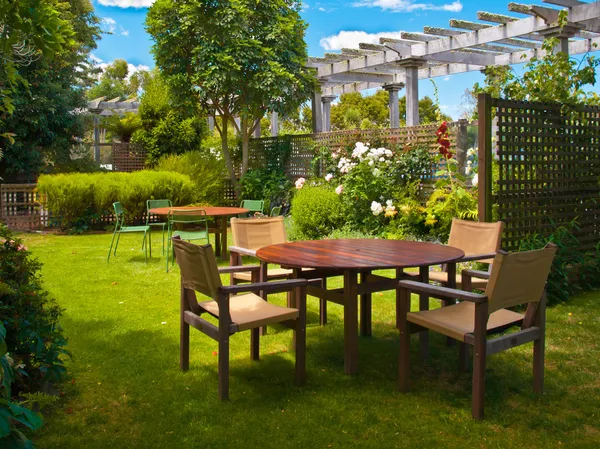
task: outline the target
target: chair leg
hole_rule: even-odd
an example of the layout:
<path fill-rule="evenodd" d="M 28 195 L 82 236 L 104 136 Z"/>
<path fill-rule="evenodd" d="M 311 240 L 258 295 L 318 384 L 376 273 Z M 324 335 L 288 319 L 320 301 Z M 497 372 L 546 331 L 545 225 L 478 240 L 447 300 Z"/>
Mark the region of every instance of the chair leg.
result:
<path fill-rule="evenodd" d="M 117 249 L 119 242 L 121 233 L 117 234 L 117 238 L 115 243 L 114 252 L 114 256 L 116 256 Z"/>
<path fill-rule="evenodd" d="M 189 358 L 190 336 L 190 325 L 184 321 L 183 313 L 181 317 L 180 330 L 180 369 L 183 371 L 187 371 L 189 368 Z"/>
<path fill-rule="evenodd" d="M 251 329 L 250 354 L 252 360 L 257 361 L 259 360 L 260 342 L 260 335 L 259 328 L 253 328 L 255 329 Z"/>
<path fill-rule="evenodd" d="M 545 348 L 545 332 L 546 310 L 546 294 L 544 290 L 543 296 L 538 306 L 536 315 L 535 324 L 542 331 L 539 340 L 534 340 L 533 355 L 533 389 L 535 393 L 542 394 L 544 386 L 544 370 Z"/>
<path fill-rule="evenodd" d="M 397 308 L 397 325 L 399 329 L 399 346 L 398 369 L 398 389 L 402 392 L 407 392 L 409 388 L 410 347 L 410 337 L 409 324 L 407 320 L 407 314 L 410 310 L 410 291 L 404 288 L 400 288 L 396 290 Z"/>
<path fill-rule="evenodd" d="M 152 240 L 151 235 L 152 237 L 152 232 L 151 228 L 149 228 L 148 233 L 148 245 L 149 257 L 152 258 Z"/>
<path fill-rule="evenodd" d="M 218 380 L 219 384 L 218 391 L 218 396 L 219 400 L 224 401 L 229 399 L 229 335 L 219 336 L 218 366 Z"/>
<path fill-rule="evenodd" d="M 474 334 L 473 363 L 472 388 L 472 415 L 474 419 L 479 420 L 483 419 L 484 415 L 485 383 L 485 376 L 487 341 L 486 340 L 487 331 L 488 309 L 487 303 L 475 304 L 475 319 Z"/>
<path fill-rule="evenodd" d="M 296 289 L 296 299 L 299 315 L 296 321 L 296 328 L 294 332 L 295 350 L 295 383 L 298 385 L 304 385 L 306 378 L 306 287 L 301 287 Z"/>
<path fill-rule="evenodd" d="M 319 299 L 319 309 L 320 325 L 323 326 L 327 324 L 327 301 L 324 299 Z M 327 283 L 327 279 L 323 277 L 321 284 L 321 288 L 326 289 Z"/>
<path fill-rule="evenodd" d="M 469 369 L 469 345 L 466 344 L 462 342 L 459 342 L 458 347 L 459 345 L 459 370 L 463 372 L 467 372 Z"/>
<path fill-rule="evenodd" d="M 109 249 L 107 261 L 107 263 L 109 262 L 113 246 L 115 240 L 116 232 L 114 232 L 113 235 Z"/>

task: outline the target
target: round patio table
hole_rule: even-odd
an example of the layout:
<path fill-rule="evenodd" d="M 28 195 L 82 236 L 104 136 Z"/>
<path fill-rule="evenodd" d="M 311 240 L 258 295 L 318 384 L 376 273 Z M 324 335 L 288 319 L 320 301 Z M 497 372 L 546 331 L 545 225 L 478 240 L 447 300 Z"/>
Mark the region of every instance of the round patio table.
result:
<path fill-rule="evenodd" d="M 171 210 L 178 210 L 199 209 L 204 210 L 207 216 L 215 217 L 216 228 L 211 231 L 215 233 L 215 254 L 225 260 L 227 259 L 227 217 L 249 212 L 248 209 L 237 207 L 224 207 L 202 206 L 181 206 L 177 207 L 167 207 L 151 208 L 148 213 L 167 216 Z"/>
<path fill-rule="evenodd" d="M 419 267 L 419 281 L 429 283 L 429 265 L 447 264 L 448 276 L 448 287 L 455 288 L 456 268 L 456 261 L 464 257 L 464 252 L 460 249 L 444 245 L 431 243 L 394 240 L 360 239 L 340 239 L 335 240 L 301 241 L 266 246 L 258 250 L 256 254 L 260 260 L 294 269 L 294 277 L 324 278 L 335 275 L 343 275 L 343 288 L 330 290 L 310 285 L 308 293 L 321 299 L 344 305 L 344 361 L 346 374 L 355 374 L 358 369 L 358 297 L 361 297 L 361 334 L 370 336 L 371 308 L 371 294 L 378 291 L 396 290 L 398 281 L 405 276 L 403 268 Z M 372 270 L 396 269 L 396 275 L 393 279 L 371 274 Z M 421 310 L 427 309 L 429 298 L 423 294 L 419 300 Z M 427 334 L 422 334 L 421 345 L 427 345 Z M 313 268 L 315 271 L 302 271 L 303 268 Z M 360 272 L 362 282 L 357 281 Z"/>

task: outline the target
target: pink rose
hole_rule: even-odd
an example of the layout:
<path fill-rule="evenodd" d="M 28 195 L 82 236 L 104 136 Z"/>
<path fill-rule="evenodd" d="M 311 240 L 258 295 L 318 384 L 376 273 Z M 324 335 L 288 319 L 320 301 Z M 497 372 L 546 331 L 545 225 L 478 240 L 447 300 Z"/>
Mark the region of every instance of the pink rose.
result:
<path fill-rule="evenodd" d="M 339 185 L 335 190 L 335 191 L 339 196 L 343 191 L 343 185 Z"/>
<path fill-rule="evenodd" d="M 297 189 L 301 189 L 303 186 L 305 182 L 305 178 L 300 177 L 295 183 L 295 185 Z"/>

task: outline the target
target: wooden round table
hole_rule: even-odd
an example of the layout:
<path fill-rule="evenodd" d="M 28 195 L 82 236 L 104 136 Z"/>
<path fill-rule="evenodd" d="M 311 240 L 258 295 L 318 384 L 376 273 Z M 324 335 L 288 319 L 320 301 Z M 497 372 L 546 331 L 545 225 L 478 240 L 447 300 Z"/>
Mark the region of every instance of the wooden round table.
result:
<path fill-rule="evenodd" d="M 429 265 L 447 264 L 449 288 L 455 287 L 456 269 L 456 261 L 464 257 L 464 252 L 457 248 L 433 243 L 392 240 L 362 239 L 340 239 L 336 240 L 302 241 L 272 245 L 257 250 L 257 257 L 263 261 L 294 269 L 294 277 L 324 278 L 335 275 L 343 275 L 343 288 L 331 290 L 324 288 L 309 286 L 308 293 L 321 299 L 344 305 L 344 358 L 346 374 L 355 374 L 358 368 L 358 296 L 361 300 L 361 335 L 371 335 L 371 294 L 379 291 L 396 290 L 398 281 L 405 276 L 403 268 L 419 267 L 419 281 L 429 282 Z M 371 274 L 372 270 L 389 269 L 396 269 L 396 276 L 392 279 Z M 429 298 L 425 296 L 420 296 L 420 310 L 427 310 Z M 302 268 L 314 268 L 314 271 L 302 271 Z M 426 333 L 420 343 L 426 345 Z M 359 272 L 361 276 L 361 283 L 357 282 Z"/>
<path fill-rule="evenodd" d="M 225 260 L 227 259 L 227 217 L 249 212 L 248 209 L 237 207 L 224 207 L 202 206 L 181 206 L 177 207 L 165 207 L 153 208 L 149 210 L 149 213 L 159 215 L 168 215 L 171 210 L 188 210 L 193 209 L 204 210 L 207 216 L 215 217 L 216 226 L 215 229 L 211 230 L 215 235 L 215 254 Z"/>

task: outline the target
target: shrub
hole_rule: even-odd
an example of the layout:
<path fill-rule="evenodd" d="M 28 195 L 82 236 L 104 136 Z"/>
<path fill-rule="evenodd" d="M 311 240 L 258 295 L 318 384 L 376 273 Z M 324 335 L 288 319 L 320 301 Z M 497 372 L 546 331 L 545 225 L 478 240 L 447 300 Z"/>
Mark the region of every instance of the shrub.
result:
<path fill-rule="evenodd" d="M 58 321 L 62 311 L 42 288 L 40 274 L 41 264 L 31 256 L 20 240 L 14 237 L 5 225 L 0 225 L 0 404 L 0 446 L 5 447 L 4 443 L 15 445 L 7 447 L 19 447 L 16 442 L 21 442 L 22 436 L 18 430 L 13 428 L 13 423 L 18 422 L 34 430 L 41 425 L 41 416 L 13 402 L 20 393 L 29 393 L 39 391 L 46 383 L 60 381 L 65 371 L 63 358 L 69 355 L 65 348 L 66 342 Z"/>
<path fill-rule="evenodd" d="M 549 305 L 565 301 L 578 292 L 596 287 L 600 281 L 600 267 L 598 263 L 598 256 L 600 256 L 600 245 L 590 251 L 582 251 L 580 242 L 575 233 L 580 230 L 575 221 L 567 225 L 556 227 L 552 233 L 545 236 L 538 233 L 530 235 L 520 242 L 519 251 L 540 249 L 550 242 L 557 245 L 557 250 L 547 282 L 547 296 Z"/>
<path fill-rule="evenodd" d="M 160 159 L 155 168 L 160 171 L 167 171 L 180 173 L 188 176 L 196 186 L 196 197 L 195 201 L 208 204 L 218 204 L 223 183 L 226 176 L 225 164 L 220 157 L 220 151 L 212 152 L 208 151 L 192 151 L 179 155 L 169 155 Z"/>
<path fill-rule="evenodd" d="M 295 233 L 294 237 L 298 239 L 318 239 L 328 235 L 334 230 L 342 227 L 344 223 L 345 219 L 342 202 L 339 196 L 332 187 L 324 185 L 310 185 L 310 182 L 296 192 L 291 203 L 291 213 L 293 218 L 295 229 Z"/>
<path fill-rule="evenodd" d="M 292 183 L 287 178 L 282 170 L 270 171 L 267 169 L 255 169 L 247 172 L 240 180 L 241 195 L 241 199 L 248 199 L 265 200 L 264 213 L 268 214 L 271 208 L 278 205 L 288 205 L 291 194 Z"/>
<path fill-rule="evenodd" d="M 118 200 L 122 203 L 130 218 L 141 218 L 146 210 L 146 199 L 169 199 L 176 205 L 184 205 L 195 201 L 196 195 L 196 188 L 187 175 L 170 172 L 140 171 L 131 173 L 64 174 L 39 176 L 38 190 L 41 195 L 42 204 L 51 212 L 57 225 L 63 229 L 85 229 L 102 215 L 113 211 L 112 203 Z"/>

